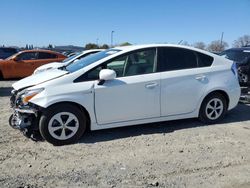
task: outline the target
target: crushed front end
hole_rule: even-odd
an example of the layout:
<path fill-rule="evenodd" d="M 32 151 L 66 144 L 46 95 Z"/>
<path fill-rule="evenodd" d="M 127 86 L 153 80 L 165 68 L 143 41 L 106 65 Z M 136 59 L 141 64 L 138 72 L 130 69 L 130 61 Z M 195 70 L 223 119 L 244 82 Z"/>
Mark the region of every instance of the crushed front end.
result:
<path fill-rule="evenodd" d="M 24 135 L 29 138 L 36 141 L 41 139 L 41 137 L 39 131 L 39 123 L 40 115 L 39 110 L 41 110 L 42 109 L 38 106 L 29 102 L 25 103 L 23 102 L 22 97 L 22 96 L 25 92 L 25 90 L 20 91 L 12 90 L 11 95 L 12 93 L 10 100 L 10 105 L 13 110 L 13 114 L 10 116 L 9 120 L 9 124 L 12 128 L 17 129 L 18 129 L 23 132 Z"/>

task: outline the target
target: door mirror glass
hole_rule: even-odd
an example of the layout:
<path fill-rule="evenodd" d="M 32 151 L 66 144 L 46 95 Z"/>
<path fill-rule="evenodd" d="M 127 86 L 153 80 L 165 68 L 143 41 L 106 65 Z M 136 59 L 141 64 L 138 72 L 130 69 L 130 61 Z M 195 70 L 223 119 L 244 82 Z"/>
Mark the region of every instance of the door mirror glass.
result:
<path fill-rule="evenodd" d="M 112 80 L 116 78 L 116 72 L 114 70 L 108 69 L 104 69 L 100 71 L 99 75 L 99 79 L 102 80 L 107 81 L 108 80 Z"/>

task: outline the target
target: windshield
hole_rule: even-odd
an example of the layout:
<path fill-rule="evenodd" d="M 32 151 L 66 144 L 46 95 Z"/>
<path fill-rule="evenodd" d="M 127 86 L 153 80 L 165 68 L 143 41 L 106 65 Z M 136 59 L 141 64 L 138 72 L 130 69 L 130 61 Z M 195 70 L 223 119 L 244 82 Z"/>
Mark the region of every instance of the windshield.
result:
<path fill-rule="evenodd" d="M 79 52 L 74 55 L 67 58 L 62 61 L 63 62 L 67 62 L 72 60 L 81 54 L 81 52 Z"/>
<path fill-rule="evenodd" d="M 66 70 L 70 72 L 74 72 L 83 68 L 99 60 L 109 56 L 110 55 L 112 55 L 120 51 L 121 50 L 114 49 L 110 49 L 108 50 L 107 50 L 100 52 L 94 54 L 86 57 L 74 63 L 67 66 L 66 65 Z"/>
<path fill-rule="evenodd" d="M 220 55 L 226 58 L 237 62 L 241 62 L 245 59 L 249 57 L 250 57 L 250 51 L 248 50 L 225 50 L 227 51 L 223 51 Z"/>

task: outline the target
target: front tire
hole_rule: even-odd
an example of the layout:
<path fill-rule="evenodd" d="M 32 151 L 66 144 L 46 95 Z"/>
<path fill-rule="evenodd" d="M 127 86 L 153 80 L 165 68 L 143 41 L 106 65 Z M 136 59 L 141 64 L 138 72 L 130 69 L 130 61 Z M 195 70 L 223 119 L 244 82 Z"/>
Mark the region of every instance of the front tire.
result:
<path fill-rule="evenodd" d="M 212 124 L 217 122 L 221 120 L 225 115 L 227 111 L 227 103 L 226 99 L 222 94 L 218 93 L 214 93 L 206 97 L 202 103 L 200 110 L 199 117 L 199 119 L 203 122 L 207 124 Z"/>
<path fill-rule="evenodd" d="M 85 115 L 77 106 L 70 104 L 59 104 L 51 107 L 46 110 L 41 117 L 39 124 L 39 130 L 43 138 L 50 143 L 54 145 L 61 145 L 70 144 L 74 143 L 80 139 L 80 138 L 84 133 L 86 129 L 86 124 L 87 120 Z"/>

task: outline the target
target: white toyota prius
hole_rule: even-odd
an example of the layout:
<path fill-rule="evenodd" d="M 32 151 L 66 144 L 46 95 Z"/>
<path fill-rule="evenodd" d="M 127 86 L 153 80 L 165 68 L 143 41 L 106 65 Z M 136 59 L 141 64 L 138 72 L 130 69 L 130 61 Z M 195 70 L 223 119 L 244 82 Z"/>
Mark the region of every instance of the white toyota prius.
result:
<path fill-rule="evenodd" d="M 33 138 L 39 134 L 47 141 L 55 145 L 61 145 L 75 142 L 83 135 L 87 128 L 94 130 L 148 123 L 198 117 L 203 123 L 214 123 L 222 119 L 226 112 L 237 105 L 240 95 L 240 91 L 235 64 L 231 61 L 211 53 L 190 47 L 177 45 L 163 44 L 154 44 L 150 45 L 139 45 L 109 49 L 86 57 L 68 66 L 39 73 L 23 79 L 13 84 L 11 103 L 13 113 L 9 120 L 10 125 L 21 130 L 28 136 Z"/>

